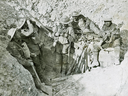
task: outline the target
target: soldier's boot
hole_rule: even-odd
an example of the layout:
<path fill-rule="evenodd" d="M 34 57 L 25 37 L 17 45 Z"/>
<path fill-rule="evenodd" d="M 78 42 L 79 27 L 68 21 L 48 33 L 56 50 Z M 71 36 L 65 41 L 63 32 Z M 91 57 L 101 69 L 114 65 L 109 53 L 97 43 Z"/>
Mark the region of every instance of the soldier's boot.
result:
<path fill-rule="evenodd" d="M 64 75 L 64 77 L 67 73 L 68 60 L 68 54 L 63 54 L 63 58 L 62 71 L 62 75 Z"/>
<path fill-rule="evenodd" d="M 36 66 L 36 71 L 38 75 L 40 80 L 42 81 L 40 82 L 44 82 L 43 74 L 42 70 L 43 71 L 41 67 L 42 66 Z"/>
<path fill-rule="evenodd" d="M 56 73 L 57 77 L 58 77 L 62 76 L 61 75 L 62 70 L 61 65 L 62 64 L 58 63 L 56 65 L 56 70 L 55 70 L 57 74 Z"/>
<path fill-rule="evenodd" d="M 119 65 L 120 63 L 120 46 L 118 46 L 114 48 L 114 53 L 115 57 L 114 55 L 115 59 L 114 57 L 114 63 L 115 65 Z"/>
<path fill-rule="evenodd" d="M 56 63 L 55 67 L 56 65 L 55 72 L 57 73 L 57 77 L 60 76 L 61 76 L 62 68 L 62 54 L 60 53 L 56 53 Z"/>
<path fill-rule="evenodd" d="M 93 61 L 92 64 L 91 68 L 92 66 L 94 68 L 99 66 L 99 62 L 97 61 Z"/>
<path fill-rule="evenodd" d="M 93 54 L 94 59 L 92 63 L 92 67 L 94 67 L 94 68 L 99 66 L 98 57 L 98 51 L 94 51 Z"/>
<path fill-rule="evenodd" d="M 66 75 L 67 73 L 67 67 L 68 63 L 64 63 L 62 67 L 62 77 Z"/>

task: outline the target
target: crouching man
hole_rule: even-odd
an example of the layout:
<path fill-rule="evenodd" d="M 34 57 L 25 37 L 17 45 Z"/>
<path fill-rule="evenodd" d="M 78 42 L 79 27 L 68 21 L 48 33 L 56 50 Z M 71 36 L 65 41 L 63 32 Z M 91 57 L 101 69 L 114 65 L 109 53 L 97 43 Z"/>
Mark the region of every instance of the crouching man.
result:
<path fill-rule="evenodd" d="M 29 48 L 24 48 L 27 46 L 22 46 L 22 42 L 23 43 L 21 39 L 20 30 L 17 30 L 17 28 L 13 28 L 8 31 L 8 35 L 10 36 L 10 41 L 8 45 L 7 49 L 12 56 L 16 58 L 18 62 L 24 66 L 24 68 L 26 68 L 31 74 L 34 80 L 35 84 L 36 87 L 44 93 L 48 95 L 48 91 L 45 87 L 44 84 L 43 86 L 38 76 L 33 63 L 30 57 L 28 56 L 30 56 L 29 53 L 30 53 L 28 49 Z"/>

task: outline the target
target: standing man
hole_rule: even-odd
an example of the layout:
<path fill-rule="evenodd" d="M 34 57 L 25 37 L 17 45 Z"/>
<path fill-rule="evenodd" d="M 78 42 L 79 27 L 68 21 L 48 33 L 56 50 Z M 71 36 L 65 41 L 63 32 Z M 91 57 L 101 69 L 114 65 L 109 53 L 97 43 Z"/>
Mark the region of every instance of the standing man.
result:
<path fill-rule="evenodd" d="M 74 51 L 74 47 L 75 35 L 74 30 L 72 26 L 71 21 L 67 16 L 66 16 L 62 18 L 61 21 L 63 28 L 62 29 L 62 33 L 60 37 L 59 36 L 59 41 L 62 45 L 63 43 L 62 55 L 63 53 L 63 63 L 62 72 L 66 74 L 67 74 L 68 68 L 69 70 L 70 62 L 70 57 L 72 53 L 73 55 Z"/>
<path fill-rule="evenodd" d="M 56 70 L 57 76 L 62 75 L 60 74 L 62 71 L 62 66 L 63 62 L 61 61 L 63 60 L 62 56 L 63 58 L 62 53 L 63 45 L 59 42 L 59 38 L 62 33 L 62 24 L 60 23 L 56 23 L 54 27 L 53 28 L 53 34 L 54 42 L 52 48 L 51 48 L 53 52 L 55 52 L 56 59 L 56 63 L 55 67 L 56 65 Z"/>
<path fill-rule="evenodd" d="M 70 55 L 73 54 L 74 47 L 74 43 L 73 43 L 75 39 L 75 36 L 74 31 L 72 27 L 70 19 L 66 16 L 62 18 L 61 21 L 62 26 L 58 27 L 58 30 L 55 34 L 55 35 L 57 39 L 55 40 L 57 40 L 56 43 L 57 41 L 56 45 L 54 41 L 54 46 L 56 46 L 56 51 L 58 51 L 59 55 L 57 56 L 61 55 L 59 56 L 61 57 L 55 57 L 59 59 L 60 60 L 57 60 L 61 62 L 62 60 L 61 66 L 62 66 L 61 70 L 62 68 L 62 75 L 65 75 L 66 74 L 69 67 L 68 68 L 69 64 L 70 59 L 69 61 L 70 57 Z M 61 48 L 63 49 L 60 49 Z"/>

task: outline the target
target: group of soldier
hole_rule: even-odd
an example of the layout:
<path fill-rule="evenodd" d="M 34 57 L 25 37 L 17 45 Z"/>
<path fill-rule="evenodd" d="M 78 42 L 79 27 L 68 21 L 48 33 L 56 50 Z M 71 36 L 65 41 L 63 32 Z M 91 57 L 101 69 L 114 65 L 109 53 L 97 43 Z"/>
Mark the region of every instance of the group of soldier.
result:
<path fill-rule="evenodd" d="M 60 21 L 55 24 L 55 27 L 53 27 L 53 39 L 54 37 L 53 49 L 55 50 L 56 54 L 56 67 L 58 67 L 58 72 L 62 72 L 60 73 L 67 75 L 65 74 L 73 73 L 72 70 L 73 66 L 74 68 L 75 62 L 74 65 L 70 64 L 72 63 L 70 57 L 71 57 L 76 61 L 77 65 L 75 71 L 76 72 L 77 67 L 81 67 L 81 72 L 83 72 L 87 70 L 88 69 L 95 68 L 99 66 L 100 66 L 99 58 L 99 54 L 100 50 L 108 51 L 108 52 L 113 50 L 114 51 L 115 59 L 115 65 L 121 64 L 120 63 L 120 40 L 120 27 L 113 23 L 111 18 L 107 18 L 104 20 L 104 24 L 101 30 L 92 20 L 91 20 L 87 17 L 83 16 L 83 15 L 76 11 L 74 11 L 71 15 L 71 17 L 65 16 L 60 19 Z"/>
<path fill-rule="evenodd" d="M 75 63 L 73 62 L 77 60 L 76 65 L 84 64 L 80 66 L 82 66 L 82 70 L 86 70 L 87 68 L 91 68 L 100 66 L 99 60 L 99 51 L 103 49 L 107 51 L 114 50 L 115 50 L 116 61 L 115 64 L 120 64 L 119 59 L 120 59 L 119 55 L 120 49 L 120 36 L 119 32 L 120 32 L 119 27 L 111 22 L 113 21 L 109 19 L 105 20 L 102 29 L 101 29 L 91 20 L 87 17 L 84 16 L 76 11 L 75 10 L 72 14 L 71 18 L 65 16 L 60 19 L 60 22 L 55 23 L 55 25 L 52 30 L 53 32 L 51 37 L 54 39 L 53 47 L 51 47 L 51 51 L 52 49 L 56 54 L 56 65 L 55 65 L 58 71 L 58 73 L 62 73 L 62 75 L 66 75 L 66 74 L 70 73 L 72 67 L 74 67 L 70 65 Z M 29 19 L 24 19 L 20 25 L 20 26 L 13 28 L 12 28 L 8 31 L 8 35 L 10 39 L 7 49 L 10 53 L 10 54 L 16 58 L 18 62 L 24 66 L 32 75 L 34 79 L 36 87 L 44 92 L 44 88 L 41 82 L 44 82 L 42 78 L 44 78 L 42 74 L 45 67 L 43 63 L 43 47 L 42 36 L 42 32 L 36 24 L 37 23 Z"/>

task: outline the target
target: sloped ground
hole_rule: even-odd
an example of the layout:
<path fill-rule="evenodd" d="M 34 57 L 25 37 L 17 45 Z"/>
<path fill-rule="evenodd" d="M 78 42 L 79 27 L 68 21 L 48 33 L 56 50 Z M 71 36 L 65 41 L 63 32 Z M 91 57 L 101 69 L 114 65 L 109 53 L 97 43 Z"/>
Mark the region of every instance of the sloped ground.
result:
<path fill-rule="evenodd" d="M 61 84 L 56 87 L 55 86 L 55 91 L 53 96 L 127 96 L 128 92 L 128 88 L 127 84 L 128 78 L 128 69 L 127 64 L 128 62 L 123 63 L 124 62 L 123 60 L 122 64 L 117 66 L 113 66 L 106 68 L 96 68 L 91 70 L 93 71 L 89 72 L 87 71 L 86 73 L 78 75 L 74 75 L 70 77 L 64 82 L 60 83 Z"/>
<path fill-rule="evenodd" d="M 3 56 L 1 56 L 0 61 L 0 95 L 3 96 L 27 96 L 28 93 L 28 96 L 39 96 L 39 92 L 35 87 L 32 76 L 31 76 L 29 72 L 22 67 L 17 61 L 17 60 L 10 55 L 7 51 L 0 51 L 0 53 L 4 52 Z"/>

